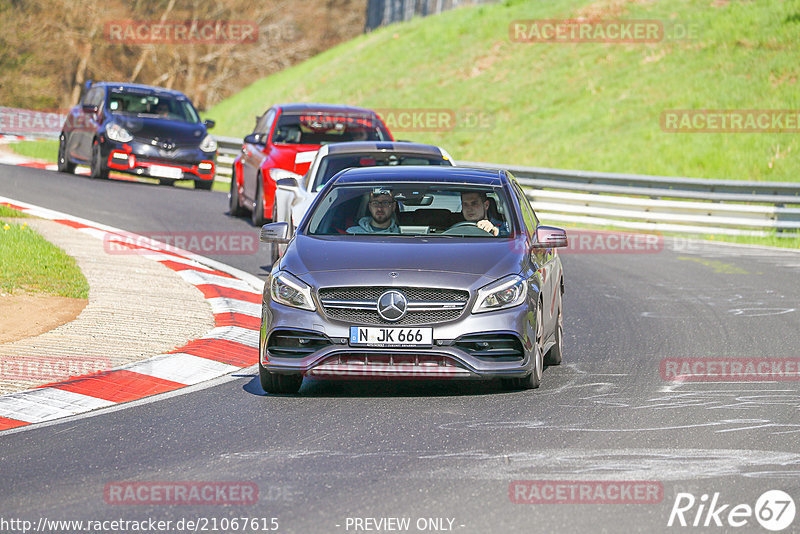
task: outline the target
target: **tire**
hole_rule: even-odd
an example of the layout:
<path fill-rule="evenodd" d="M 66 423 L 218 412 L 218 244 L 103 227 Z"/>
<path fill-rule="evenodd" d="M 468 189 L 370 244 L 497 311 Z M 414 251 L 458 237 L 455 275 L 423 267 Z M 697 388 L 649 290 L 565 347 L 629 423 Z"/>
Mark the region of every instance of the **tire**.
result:
<path fill-rule="evenodd" d="M 299 390 L 302 384 L 303 378 L 302 374 L 282 374 L 272 373 L 266 370 L 259 362 L 259 377 L 262 388 L 266 393 L 275 394 L 296 394 Z"/>
<path fill-rule="evenodd" d="M 90 170 L 90 177 L 93 179 L 108 179 L 109 175 L 109 169 L 103 164 L 100 145 L 95 139 L 92 148 L 92 156 Z"/>
<path fill-rule="evenodd" d="M 547 353 L 544 363 L 549 366 L 556 366 L 561 364 L 563 351 L 563 296 L 558 288 L 558 312 L 555 335 L 556 337 L 556 343 Z"/>
<path fill-rule="evenodd" d="M 235 173 L 231 176 L 231 184 L 229 194 L 229 215 L 233 217 L 238 217 L 244 215 L 244 210 L 240 203 L 240 201 Z"/>
<path fill-rule="evenodd" d="M 259 227 L 266 223 L 264 216 L 264 207 L 263 190 L 261 176 L 260 173 L 257 178 L 256 185 L 257 189 L 256 194 L 256 201 L 251 213 L 251 220 L 253 225 Z"/>
<path fill-rule="evenodd" d="M 61 133 L 59 140 L 58 156 L 57 167 L 59 172 L 73 174 L 77 165 L 69 160 L 66 153 L 67 138 L 65 133 Z"/>
<path fill-rule="evenodd" d="M 542 349 L 543 335 L 542 312 L 542 305 L 540 301 L 536 315 L 536 338 L 534 346 L 534 367 L 531 373 L 521 378 L 502 379 L 503 384 L 506 389 L 536 389 L 540 386 L 542 378 L 544 363 L 544 357 Z"/>
<path fill-rule="evenodd" d="M 194 180 L 194 188 L 198 190 L 211 191 L 213 186 L 213 180 Z"/>

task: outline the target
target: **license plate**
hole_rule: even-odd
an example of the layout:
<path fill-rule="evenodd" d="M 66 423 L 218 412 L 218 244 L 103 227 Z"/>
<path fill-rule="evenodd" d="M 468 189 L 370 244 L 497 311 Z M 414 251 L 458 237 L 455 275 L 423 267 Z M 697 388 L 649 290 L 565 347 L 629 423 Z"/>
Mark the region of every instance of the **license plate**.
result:
<path fill-rule="evenodd" d="M 183 171 L 179 168 L 166 166 L 152 165 L 149 169 L 150 176 L 158 177 L 163 178 L 171 178 L 178 179 L 183 177 Z"/>
<path fill-rule="evenodd" d="M 380 347 L 407 347 L 432 346 L 432 328 L 411 328 L 389 327 L 360 327 L 352 326 L 350 329 L 350 345 L 356 345 Z"/>

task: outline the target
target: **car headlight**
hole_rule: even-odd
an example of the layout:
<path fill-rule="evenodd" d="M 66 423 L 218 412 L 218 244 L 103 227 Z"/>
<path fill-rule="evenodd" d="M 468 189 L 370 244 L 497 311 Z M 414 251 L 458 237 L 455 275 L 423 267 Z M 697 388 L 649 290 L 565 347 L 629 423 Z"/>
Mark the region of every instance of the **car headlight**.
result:
<path fill-rule="evenodd" d="M 199 147 L 201 151 L 208 152 L 213 152 L 217 151 L 218 145 L 215 139 L 210 135 L 206 135 L 206 136 L 201 143 Z"/>
<path fill-rule="evenodd" d="M 525 299 L 527 286 L 525 279 L 518 275 L 510 275 L 492 283 L 478 290 L 478 297 L 471 313 L 479 313 L 499 310 L 516 306 L 522 303 Z"/>
<path fill-rule="evenodd" d="M 315 312 L 316 308 L 311 296 L 311 288 L 307 284 L 285 271 L 279 271 L 271 278 L 270 292 L 273 300 L 287 306 L 303 309 Z"/>
<path fill-rule="evenodd" d="M 280 179 L 289 178 L 293 178 L 299 181 L 302 176 L 293 172 L 284 169 L 274 168 L 269 170 L 270 177 L 274 182 Z"/>
<path fill-rule="evenodd" d="M 133 137 L 126 129 L 116 123 L 112 123 L 106 127 L 106 136 L 110 139 L 119 142 L 123 142 L 123 143 L 131 141 Z"/>

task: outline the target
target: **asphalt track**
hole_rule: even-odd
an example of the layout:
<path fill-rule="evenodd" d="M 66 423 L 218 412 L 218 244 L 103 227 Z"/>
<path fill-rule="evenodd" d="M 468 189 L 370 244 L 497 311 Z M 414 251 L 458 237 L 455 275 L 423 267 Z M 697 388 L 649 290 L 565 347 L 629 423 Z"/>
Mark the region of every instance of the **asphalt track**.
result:
<path fill-rule="evenodd" d="M 662 359 L 680 357 L 800 357 L 800 253 L 710 245 L 693 247 L 679 242 L 650 254 L 563 254 L 566 277 L 564 364 L 546 369 L 540 390 L 504 393 L 498 383 L 306 381 L 298 396 L 266 396 L 252 368 L 185 394 L 19 432 L 0 434 L 0 519 L 54 520 L 166 520 L 277 517 L 280 532 L 362 532 L 350 518 L 410 518 L 409 532 L 419 532 L 420 518 L 450 518 L 453 532 L 765 532 L 753 516 L 739 529 L 726 524 L 729 509 L 738 504 L 754 505 L 764 491 L 780 488 L 800 503 L 799 382 L 667 382 L 659 372 Z M 255 232 L 247 220 L 227 217 L 226 195 L 119 181 L 97 181 L 45 171 L 0 165 L 0 194 L 135 232 Z M 136 504 L 108 504 L 104 498 L 105 485 L 122 481 L 157 482 L 196 481 L 245 481 L 259 487 L 259 503 L 239 506 Z M 517 480 L 654 481 L 664 489 L 660 502 L 637 504 L 519 504 L 511 502 L 509 486 Z M 719 495 L 718 503 L 731 505 L 720 515 L 724 527 L 666 527 L 677 493 Z M 269 266 L 268 249 L 256 254 L 206 254 L 262 278 Z M 800 516 L 785 531 L 800 531 Z M 685 514 L 691 525 L 698 506 Z"/>

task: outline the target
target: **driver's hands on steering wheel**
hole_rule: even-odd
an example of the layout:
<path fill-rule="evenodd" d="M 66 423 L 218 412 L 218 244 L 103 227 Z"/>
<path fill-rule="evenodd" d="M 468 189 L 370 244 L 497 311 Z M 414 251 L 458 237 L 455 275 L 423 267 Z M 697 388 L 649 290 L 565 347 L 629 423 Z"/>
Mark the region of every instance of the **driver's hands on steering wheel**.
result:
<path fill-rule="evenodd" d="M 476 223 L 477 227 L 495 236 L 499 236 L 499 228 L 495 227 L 488 219 L 483 219 Z"/>

